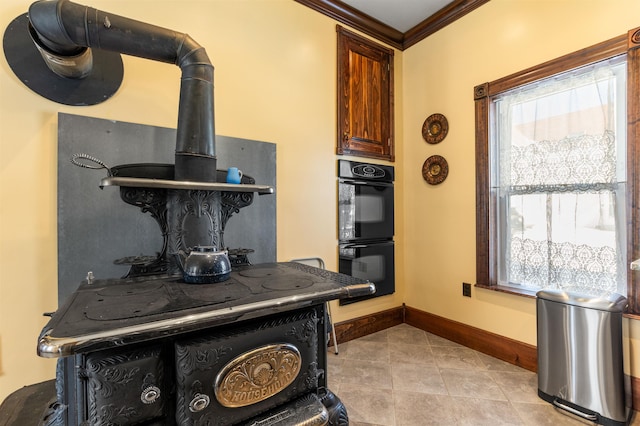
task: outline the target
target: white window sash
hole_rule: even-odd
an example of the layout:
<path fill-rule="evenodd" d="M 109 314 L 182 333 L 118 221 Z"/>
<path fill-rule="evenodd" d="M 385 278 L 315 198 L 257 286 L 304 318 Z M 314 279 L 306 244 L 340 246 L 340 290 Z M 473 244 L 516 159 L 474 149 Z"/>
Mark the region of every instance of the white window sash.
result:
<path fill-rule="evenodd" d="M 625 63 L 615 59 L 566 73 L 537 84 L 510 91 L 495 99 L 492 108 L 494 119 L 491 168 L 492 190 L 497 196 L 496 216 L 498 223 L 498 284 L 524 286 L 530 288 L 575 286 L 584 291 L 615 291 L 626 295 L 625 252 L 626 233 L 625 204 L 626 175 L 624 122 L 626 101 L 625 96 Z M 557 242 L 553 240 L 555 222 L 551 216 L 551 203 L 560 203 L 558 194 L 590 194 L 601 193 L 600 198 L 610 196 L 612 201 L 615 231 L 614 247 L 585 247 L 565 241 Z M 512 235 L 512 207 L 509 202 L 516 195 L 547 194 L 547 235 L 540 241 L 523 239 L 524 234 Z M 556 139 L 545 139 L 556 130 L 538 124 L 554 124 L 554 114 L 572 118 L 581 114 L 584 109 L 595 120 L 582 120 L 592 133 L 565 134 Z M 528 252 L 531 258 L 523 260 L 522 268 L 532 268 L 527 275 L 535 278 L 527 282 L 512 282 L 510 268 L 519 261 L 510 256 L 522 256 L 521 252 L 515 253 L 513 244 L 526 244 L 535 248 Z M 586 265 L 561 259 L 558 250 L 584 260 L 591 256 Z M 579 107 L 573 110 L 570 105 L 558 105 L 557 99 L 563 97 L 569 102 L 575 102 Z M 545 96 L 556 93 L 564 93 L 553 102 L 545 102 Z M 547 264 L 536 273 L 536 261 L 546 257 Z M 528 117 L 532 114 L 536 117 L 532 124 L 523 122 L 520 117 Z M 558 270 L 554 270 L 553 258 L 560 261 Z M 541 99 L 542 108 L 535 103 Z M 610 252 L 614 253 L 613 267 Z M 525 110 L 518 113 L 518 106 Z"/>

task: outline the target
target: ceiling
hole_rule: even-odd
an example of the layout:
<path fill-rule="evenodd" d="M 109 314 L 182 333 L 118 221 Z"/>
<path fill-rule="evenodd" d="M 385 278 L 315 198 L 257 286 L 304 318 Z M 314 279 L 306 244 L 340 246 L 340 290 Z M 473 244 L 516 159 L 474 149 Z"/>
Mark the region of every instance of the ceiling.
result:
<path fill-rule="evenodd" d="M 341 0 L 345 3 L 369 16 L 378 20 L 403 33 L 414 27 L 446 6 L 454 1 L 452 0 L 350 0 Z"/>
<path fill-rule="evenodd" d="M 389 45 L 402 51 L 467 14 L 490 0 L 294 0 L 300 3 Z"/>

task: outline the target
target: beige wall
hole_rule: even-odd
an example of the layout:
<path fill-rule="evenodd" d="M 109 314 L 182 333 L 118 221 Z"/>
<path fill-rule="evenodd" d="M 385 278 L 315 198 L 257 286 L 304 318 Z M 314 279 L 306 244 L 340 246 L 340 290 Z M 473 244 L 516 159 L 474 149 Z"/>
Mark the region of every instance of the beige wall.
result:
<path fill-rule="evenodd" d="M 400 182 L 406 194 L 404 206 L 405 228 L 401 231 L 406 239 L 405 252 L 405 300 L 409 306 L 531 344 L 536 345 L 535 300 L 474 288 L 472 299 L 461 296 L 461 282 L 475 283 L 475 188 L 473 87 L 491 81 L 622 34 L 640 25 L 640 2 L 633 0 L 493 0 L 483 6 L 404 52 L 404 112 L 403 116 L 404 180 Z M 420 173 L 422 164 L 427 157 L 435 154 L 443 155 L 450 165 L 449 176 L 443 184 L 433 187 L 421 180 Z M 435 112 L 444 114 L 448 119 L 450 130 L 445 140 L 437 145 L 428 145 L 422 140 L 420 130 L 426 117 Z M 638 336 L 638 322 L 632 321 L 630 332 L 632 336 Z M 632 348 L 637 345 L 637 339 L 631 339 Z M 634 351 L 634 360 L 640 356 L 640 352 Z"/>
<path fill-rule="evenodd" d="M 535 307 L 533 301 L 474 288 L 472 299 L 461 297 L 461 282 L 475 282 L 475 233 L 473 115 L 473 86 L 612 37 L 640 24 L 640 4 L 635 0 L 493 0 L 470 15 L 403 52 L 396 51 L 396 188 L 397 294 L 341 308 L 332 306 L 335 322 L 406 304 L 410 306 L 535 345 Z M 336 22 L 291 0 L 136 0 L 95 0 L 81 3 L 190 34 L 206 48 L 215 66 L 216 133 L 277 143 L 278 260 L 320 255 L 331 270 L 337 269 L 335 154 Z M 0 401 L 19 387 L 54 377 L 54 362 L 35 356 L 36 338 L 46 321 L 40 314 L 56 309 L 56 129 L 58 112 L 169 127 L 176 127 L 179 68 L 124 56 L 125 76 L 121 90 L 108 102 L 92 107 L 68 107 L 50 102 L 29 91 L 16 79 L 2 55 L 0 62 Z M 448 117 L 451 131 L 443 143 L 431 147 L 422 140 L 420 130 L 425 117 L 438 111 Z M 436 153 L 448 159 L 451 173 L 444 183 L 433 188 L 423 181 L 420 172 L 423 160 Z M 0 9 L 0 26 L 3 31 L 12 19 L 26 11 L 30 0 L 4 0 Z M 631 324 L 630 334 L 640 336 L 640 327 Z"/>

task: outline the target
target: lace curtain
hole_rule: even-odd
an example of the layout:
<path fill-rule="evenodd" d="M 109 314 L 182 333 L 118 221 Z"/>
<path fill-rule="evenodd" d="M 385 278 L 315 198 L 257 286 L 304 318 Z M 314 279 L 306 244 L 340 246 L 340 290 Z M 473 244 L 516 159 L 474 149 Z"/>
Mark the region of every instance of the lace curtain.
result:
<path fill-rule="evenodd" d="M 549 79 L 503 95 L 495 102 L 496 122 L 496 146 L 493 179 L 498 202 L 497 211 L 499 219 L 499 279 L 502 284 L 524 286 L 530 288 L 563 288 L 592 293 L 611 292 L 626 293 L 625 224 L 625 157 L 624 64 L 608 62 Z"/>

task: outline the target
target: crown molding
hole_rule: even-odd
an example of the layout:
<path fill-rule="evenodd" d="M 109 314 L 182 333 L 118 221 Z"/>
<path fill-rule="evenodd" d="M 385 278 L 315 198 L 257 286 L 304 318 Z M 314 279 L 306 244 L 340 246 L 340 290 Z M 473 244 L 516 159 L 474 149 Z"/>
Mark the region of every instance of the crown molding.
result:
<path fill-rule="evenodd" d="M 338 0 L 294 0 L 297 2 L 313 9 L 341 23 L 364 33 L 395 48 L 402 50 L 404 34 L 401 32 L 381 22 Z"/>
<path fill-rule="evenodd" d="M 404 33 L 403 46 L 404 50 L 422 40 L 441 29 L 461 18 L 489 1 L 490 0 L 455 0 L 428 18 Z"/>
<path fill-rule="evenodd" d="M 455 0 L 416 26 L 403 33 L 360 11 L 339 0 L 294 0 L 297 2 L 313 9 L 343 24 L 360 31 L 380 41 L 400 50 L 404 50 L 464 16 L 490 0 Z"/>

